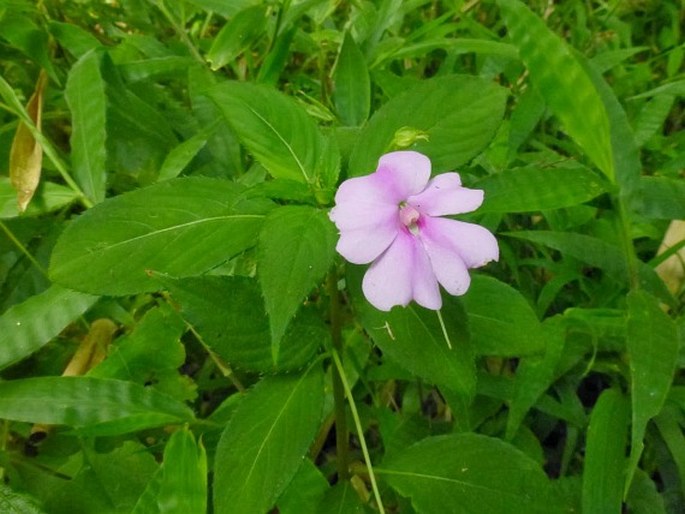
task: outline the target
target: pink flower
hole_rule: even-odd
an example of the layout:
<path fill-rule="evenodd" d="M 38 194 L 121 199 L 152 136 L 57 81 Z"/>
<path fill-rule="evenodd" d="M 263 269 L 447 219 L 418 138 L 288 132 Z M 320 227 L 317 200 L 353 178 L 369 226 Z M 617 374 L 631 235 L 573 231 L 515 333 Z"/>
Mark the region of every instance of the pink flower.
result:
<path fill-rule="evenodd" d="M 426 308 L 437 310 L 442 307 L 439 283 L 452 295 L 463 295 L 470 285 L 469 268 L 479 267 L 499 257 L 499 249 L 495 237 L 486 229 L 478 225 L 449 219 L 441 216 L 470 212 L 478 208 L 483 200 L 483 191 L 462 187 L 458 173 L 444 173 L 430 180 L 431 164 L 427 156 L 413 151 L 397 151 L 382 156 L 375 172 L 366 176 L 349 179 L 342 183 L 335 197 L 336 204 L 329 216 L 341 233 L 336 249 L 345 259 L 354 264 L 372 263 L 364 276 L 362 286 L 365 296 L 372 305 L 381 310 L 388 311 L 395 305 L 407 305 L 413 300 Z"/>

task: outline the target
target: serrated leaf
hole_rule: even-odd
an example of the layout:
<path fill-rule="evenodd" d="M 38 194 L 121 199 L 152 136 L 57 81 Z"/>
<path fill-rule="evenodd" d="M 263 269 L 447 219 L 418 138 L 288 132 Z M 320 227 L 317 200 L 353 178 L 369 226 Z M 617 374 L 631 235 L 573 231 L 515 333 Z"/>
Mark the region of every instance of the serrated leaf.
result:
<path fill-rule="evenodd" d="M 333 75 L 333 93 L 332 98 L 339 117 L 343 124 L 349 126 L 360 126 L 369 116 L 371 97 L 371 87 L 368 69 L 363 54 L 355 42 L 351 34 L 347 31 L 343 41 Z"/>
<path fill-rule="evenodd" d="M 625 480 L 625 450 L 629 417 L 628 401 L 615 389 L 607 389 L 600 396 L 592 411 L 588 430 L 583 474 L 582 509 L 583 514 L 618 514 L 622 512 L 623 487 Z"/>
<path fill-rule="evenodd" d="M 171 293 L 175 301 L 180 303 L 182 316 L 191 324 L 211 349 L 237 369 L 260 372 L 289 371 L 300 369 L 310 360 L 316 350 L 328 336 L 328 332 L 318 316 L 308 310 L 303 310 L 289 327 L 281 343 L 278 360 L 274 364 L 271 351 L 271 340 L 268 320 L 264 308 L 260 289 L 256 280 L 245 277 L 205 276 L 180 279 L 158 277 L 160 281 Z"/>
<path fill-rule="evenodd" d="M 604 184 L 595 173 L 583 166 L 569 169 L 561 168 L 542 169 L 538 168 L 523 168 L 510 170 L 488 176 L 476 183 L 473 188 L 485 190 L 484 204 L 479 208 L 479 212 L 528 212 L 568 207 L 588 201 L 602 194 L 605 190 Z"/>
<path fill-rule="evenodd" d="M 223 27 L 216 36 L 206 57 L 212 68 L 215 71 L 234 60 L 254 42 L 257 38 L 263 34 L 266 21 L 266 5 L 255 5 L 244 9 L 236 13 Z"/>
<path fill-rule="evenodd" d="M 284 178 L 306 183 L 311 186 L 332 187 L 335 183 L 339 169 L 339 154 L 332 142 L 320 133 L 314 122 L 302 108 L 290 98 L 270 87 L 236 82 L 226 82 L 209 90 L 208 94 L 216 103 L 244 145 L 274 178 Z"/>
<path fill-rule="evenodd" d="M 468 323 L 462 306 L 456 298 L 445 296 L 441 312 L 452 348 L 449 347 L 441 328 L 437 313 L 414 304 L 404 307 L 395 307 L 389 312 L 379 311 L 366 302 L 361 291 L 361 267 L 348 266 L 347 281 L 363 325 L 375 343 L 385 354 L 404 368 L 430 382 L 454 391 L 464 398 L 470 399 L 475 392 L 475 360 L 473 347 L 470 343 Z"/>
<path fill-rule="evenodd" d="M 106 181 L 106 107 L 105 84 L 100 72 L 100 58 L 96 50 L 91 50 L 78 60 L 70 70 L 65 89 L 64 95 L 72 115 L 71 158 L 74 177 L 87 197 L 96 204 L 105 199 Z"/>
<path fill-rule="evenodd" d="M 39 349 L 59 334 L 63 329 L 87 310 L 97 301 L 98 297 L 70 290 L 54 285 L 45 291 L 9 308 L 0 318 L 0 369 L 12 364 L 28 356 Z"/>
<path fill-rule="evenodd" d="M 615 173 L 611 150 L 610 124 L 605 107 L 592 82 L 565 42 L 547 27 L 543 21 L 518 0 L 498 0 L 503 18 L 508 30 L 509 36 L 518 48 L 521 58 L 530 72 L 531 79 L 551 110 L 561 121 L 567 132 L 611 181 L 615 181 Z"/>
<path fill-rule="evenodd" d="M 482 355 L 513 356 L 520 356 L 543 353 L 545 346 L 545 340 L 539 320 L 532 308 L 521 294 L 511 287 L 493 278 L 474 273 L 470 289 L 462 298 L 468 317 L 471 337 L 475 352 Z"/>
<path fill-rule="evenodd" d="M 203 514 L 207 512 L 207 458 L 205 450 L 201 442 L 196 442 L 194 436 L 187 428 L 183 428 L 172 435 L 165 447 L 161 481 L 157 501 L 160 514 Z"/>
<path fill-rule="evenodd" d="M 20 212 L 25 211 L 39 184 L 41 175 L 43 152 L 42 147 L 24 121 L 20 120 L 10 149 L 9 170 L 10 181 L 16 191 L 18 208 Z M 41 131 L 43 94 L 47 81 L 47 75 L 41 70 L 34 91 L 26 107 L 26 112 L 29 118 L 39 132 Z"/>
<path fill-rule="evenodd" d="M 394 97 L 374 114 L 362 130 L 350 158 L 349 170 L 351 176 L 364 175 L 374 171 L 380 156 L 390 151 L 397 130 L 409 127 L 424 134 L 427 138 L 419 138 L 407 148 L 426 154 L 431 159 L 434 171 L 444 171 L 453 170 L 470 160 L 483 150 L 493 137 L 502 120 L 507 91 L 493 82 L 479 77 L 453 75 L 427 80 Z"/>
<path fill-rule="evenodd" d="M 153 270 L 181 277 L 200 274 L 222 263 L 255 244 L 259 228 L 272 204 L 266 200 L 246 198 L 242 187 L 234 183 L 201 177 L 170 180 L 109 199 L 86 212 L 69 225 L 58 240 L 52 255 L 50 274 L 54 281 L 82 291 L 113 295 L 124 295 L 159 289 L 159 283 L 146 272 Z"/>
<path fill-rule="evenodd" d="M 116 435 L 169 424 L 188 422 L 194 419 L 192 411 L 182 403 L 155 391 L 133 383 L 115 380 L 84 377 L 39 377 L 0 382 L 0 418 L 34 423 L 67 425 L 79 429 L 80 433 L 94 435 Z"/>
<path fill-rule="evenodd" d="M 679 347 L 677 327 L 671 319 L 661 308 L 657 299 L 642 291 L 631 291 L 628 295 L 627 348 L 630 359 L 632 416 L 631 451 L 625 487 L 627 493 L 644 447 L 643 441 L 649 420 L 659 414 L 664 404 L 672 382 L 679 354 Z"/>
<path fill-rule="evenodd" d="M 314 365 L 303 374 L 264 377 L 247 395 L 239 405 L 222 435 L 215 457 L 214 510 L 217 514 L 244 512 L 262 513 L 271 508 L 297 471 L 320 423 L 323 404 L 323 374 L 319 365 Z"/>
<path fill-rule="evenodd" d="M 386 463 L 376 472 L 402 495 L 411 498 L 413 506 L 423 514 L 467 514 L 475 512 L 506 514 L 562 512 L 562 506 L 552 500 L 552 491 L 548 478 L 536 462 L 509 444 L 497 439 L 477 434 L 466 433 L 430 437 L 416 443 L 397 457 Z"/>
<path fill-rule="evenodd" d="M 336 230 L 324 211 L 312 207 L 300 206 L 285 206 L 274 210 L 266 218 L 259 237 L 257 264 L 259 281 L 263 292 L 265 306 L 269 319 L 271 331 L 274 363 L 277 361 L 280 342 L 290 321 L 307 295 L 321 280 L 333 262 L 336 239 Z"/>

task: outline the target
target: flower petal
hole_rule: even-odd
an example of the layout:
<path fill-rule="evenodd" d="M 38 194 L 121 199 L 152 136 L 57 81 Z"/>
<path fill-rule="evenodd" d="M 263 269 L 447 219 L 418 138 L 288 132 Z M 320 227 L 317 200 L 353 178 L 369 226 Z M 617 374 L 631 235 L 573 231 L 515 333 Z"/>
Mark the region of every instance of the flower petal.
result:
<path fill-rule="evenodd" d="M 395 305 L 407 306 L 413 298 L 423 306 L 433 309 L 440 309 L 441 301 L 437 280 L 432 270 L 429 258 L 419 241 L 406 230 L 401 230 L 390 246 L 370 267 L 364 277 L 362 284 L 363 292 L 370 303 L 379 310 L 388 311 Z"/>
<path fill-rule="evenodd" d="M 428 248 L 432 245 L 447 248 L 459 255 L 468 269 L 482 266 L 491 261 L 497 261 L 499 257 L 499 250 L 497 242 L 493 234 L 483 227 L 478 225 L 444 218 L 423 217 L 420 227 L 421 236 L 424 241 L 428 241 Z"/>
<path fill-rule="evenodd" d="M 461 186 L 461 181 L 458 173 L 444 173 L 433 178 L 422 192 L 407 198 L 407 202 L 422 213 L 432 216 L 439 216 L 464 213 L 476 210 L 483 202 L 484 194 L 482 190 L 469 189 Z"/>
<path fill-rule="evenodd" d="M 376 225 L 353 230 L 345 230 L 340 233 L 340 238 L 336 246 L 336 250 L 348 261 L 354 264 L 367 264 L 375 259 L 385 251 L 393 242 L 398 234 L 399 228 L 396 219 L 395 222 L 380 222 Z"/>
<path fill-rule="evenodd" d="M 445 289 L 449 293 L 456 296 L 464 295 L 470 286 L 470 277 L 466 266 L 461 256 L 450 241 L 445 239 L 440 232 L 432 224 L 433 219 L 431 218 L 421 231 L 421 237 L 425 250 L 429 257 L 433 271 L 438 281 Z"/>
<path fill-rule="evenodd" d="M 376 173 L 387 181 L 388 193 L 391 194 L 396 203 L 404 201 L 410 196 L 420 192 L 424 189 L 430 178 L 431 170 L 431 164 L 429 159 L 425 155 L 412 151 L 396 151 L 384 155 L 380 158 Z"/>

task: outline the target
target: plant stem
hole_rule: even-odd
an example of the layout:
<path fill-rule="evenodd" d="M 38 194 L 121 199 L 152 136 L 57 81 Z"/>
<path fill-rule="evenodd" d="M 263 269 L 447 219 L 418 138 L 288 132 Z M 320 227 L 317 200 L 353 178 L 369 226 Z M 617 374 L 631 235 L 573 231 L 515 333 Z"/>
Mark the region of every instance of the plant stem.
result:
<path fill-rule="evenodd" d="M 341 371 L 336 365 L 331 368 L 332 374 L 336 436 L 338 481 L 349 479 L 349 431 L 347 424 L 345 398 L 345 393 Z M 337 274 L 334 267 L 330 272 L 327 279 L 327 287 L 330 300 L 330 327 L 334 354 L 342 355 L 343 349 L 340 314 L 340 299 L 337 284 Z"/>

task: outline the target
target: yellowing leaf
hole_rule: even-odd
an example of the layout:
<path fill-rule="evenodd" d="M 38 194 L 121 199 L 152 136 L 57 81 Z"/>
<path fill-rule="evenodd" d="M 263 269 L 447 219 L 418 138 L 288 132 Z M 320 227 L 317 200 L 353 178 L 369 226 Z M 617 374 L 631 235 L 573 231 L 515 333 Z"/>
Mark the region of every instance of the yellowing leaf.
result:
<path fill-rule="evenodd" d="M 28 127 L 24 122 L 20 121 L 12 143 L 10 154 L 10 177 L 12 185 L 17 192 L 17 200 L 20 212 L 24 212 L 39 185 L 42 165 L 43 150 Z M 41 127 L 43 92 L 47 81 L 47 75 L 41 70 L 34 92 L 27 105 L 27 113 L 39 131 Z"/>

